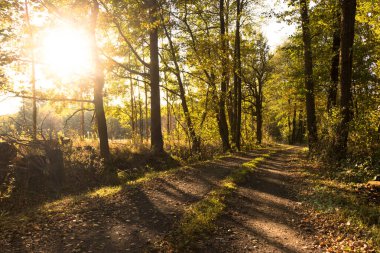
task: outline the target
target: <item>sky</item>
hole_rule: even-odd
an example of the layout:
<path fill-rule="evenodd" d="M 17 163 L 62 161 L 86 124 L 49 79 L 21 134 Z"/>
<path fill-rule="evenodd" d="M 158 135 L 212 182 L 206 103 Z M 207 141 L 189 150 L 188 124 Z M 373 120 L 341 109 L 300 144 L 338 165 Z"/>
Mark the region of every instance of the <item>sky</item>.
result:
<path fill-rule="evenodd" d="M 268 43 L 272 51 L 273 51 L 280 45 L 285 41 L 286 41 L 289 36 L 294 33 L 296 29 L 296 25 L 290 25 L 285 22 L 281 22 L 275 17 L 273 17 L 268 19 L 262 26 L 262 31 L 264 35 L 268 39 Z M 275 13 L 280 12 L 288 9 L 287 3 L 283 0 L 264 0 L 264 9 L 268 10 L 272 9 Z"/>
<path fill-rule="evenodd" d="M 263 17 L 265 21 L 262 25 L 261 29 L 264 35 L 268 39 L 268 43 L 270 47 L 271 51 L 273 51 L 287 39 L 289 35 L 293 34 L 296 28 L 294 25 L 289 25 L 284 22 L 280 22 L 274 17 L 268 19 Z M 12 114 L 17 113 L 21 105 L 21 99 L 17 98 L 7 95 L 0 95 L 0 115 Z M 263 10 L 267 11 L 272 9 L 274 12 L 278 12 L 283 11 L 287 9 L 287 4 L 282 0 L 263 0 Z"/>

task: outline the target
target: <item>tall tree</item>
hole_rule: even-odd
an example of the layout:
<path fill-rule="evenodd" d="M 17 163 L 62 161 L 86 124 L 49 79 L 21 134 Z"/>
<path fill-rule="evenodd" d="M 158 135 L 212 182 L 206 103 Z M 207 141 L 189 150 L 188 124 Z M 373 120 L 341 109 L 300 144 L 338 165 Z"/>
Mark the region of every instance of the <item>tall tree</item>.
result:
<path fill-rule="evenodd" d="M 110 155 L 108 139 L 107 125 L 104 108 L 103 97 L 103 92 L 105 80 L 104 75 L 104 69 L 100 60 L 98 50 L 96 39 L 96 29 L 99 11 L 99 4 L 97 0 L 93 0 L 92 3 L 90 26 L 91 46 L 92 57 L 94 64 L 94 101 L 95 113 L 99 138 L 100 146 L 100 153 L 101 157 L 107 160 L 110 158 Z"/>
<path fill-rule="evenodd" d="M 226 151 L 230 149 L 229 136 L 229 131 L 226 116 L 226 110 L 225 106 L 227 93 L 228 79 L 228 48 L 226 35 L 225 12 L 224 4 L 224 0 L 220 0 L 219 3 L 220 32 L 221 50 L 221 58 L 222 69 L 221 82 L 219 102 L 218 115 L 217 119 L 218 121 L 219 131 L 222 141 L 223 150 Z"/>
<path fill-rule="evenodd" d="M 168 30 L 167 26 L 164 23 L 163 27 L 167 40 L 168 40 L 169 48 L 172 60 L 174 64 L 174 74 L 176 77 L 179 89 L 179 94 L 181 101 L 181 105 L 183 110 L 188 131 L 191 141 L 191 147 L 192 151 L 197 152 L 201 151 L 200 150 L 200 140 L 195 131 L 194 125 L 191 117 L 187 102 L 185 90 L 183 80 L 182 80 L 180 67 L 177 58 L 177 56 L 172 37 Z M 162 21 L 163 23 L 163 19 L 162 17 Z"/>
<path fill-rule="evenodd" d="M 313 63 L 311 41 L 310 23 L 308 5 L 308 0 L 300 0 L 299 4 L 300 4 L 301 23 L 302 29 L 302 35 L 304 51 L 304 68 L 306 100 L 307 125 L 308 133 L 308 140 L 309 148 L 312 152 L 318 140 L 317 131 L 316 119 L 315 106 L 314 81 L 313 76 Z"/>
<path fill-rule="evenodd" d="M 241 77 L 241 35 L 240 33 L 242 4 L 241 0 L 236 0 L 236 21 L 235 34 L 234 57 L 234 95 L 233 106 L 234 116 L 232 130 L 233 141 L 237 149 L 240 150 L 241 140 L 241 119 L 242 97 L 242 91 L 241 86 L 242 82 Z"/>
<path fill-rule="evenodd" d="M 340 27 L 341 13 L 339 5 L 339 1 L 334 1 L 336 2 L 334 7 L 333 16 L 333 35 L 332 54 L 330 76 L 330 80 L 331 82 L 328 90 L 327 109 L 330 112 L 332 108 L 336 106 L 339 77 L 339 59 L 340 37 Z"/>
<path fill-rule="evenodd" d="M 262 144 L 263 112 L 263 90 L 264 86 L 268 79 L 271 69 L 269 62 L 271 57 L 268 44 L 266 40 L 262 34 L 259 34 L 255 41 L 252 49 L 253 53 L 252 59 L 250 59 L 252 65 L 250 71 L 254 72 L 250 75 L 252 81 L 251 81 L 243 75 L 245 81 L 248 85 L 249 90 L 254 98 L 254 103 L 256 119 L 256 139 L 258 144 Z"/>
<path fill-rule="evenodd" d="M 161 121 L 160 89 L 159 84 L 160 80 L 159 71 L 159 66 L 158 25 L 159 18 L 158 17 L 158 4 L 157 0 L 147 0 L 147 4 L 149 12 L 151 26 L 149 32 L 149 37 L 150 45 L 149 43 L 150 53 L 150 76 L 151 98 L 151 148 L 154 153 L 160 153 L 164 152 L 163 145 L 163 141 Z"/>
<path fill-rule="evenodd" d="M 29 9 L 29 5 L 28 0 L 25 0 L 25 13 L 27 25 L 27 27 L 30 39 L 31 51 L 31 82 L 32 88 L 31 86 L 32 92 L 32 136 L 33 140 L 37 140 L 37 113 L 36 92 L 36 73 L 35 48 L 34 50 L 35 45 L 35 41 L 33 29 L 30 20 Z"/>
<path fill-rule="evenodd" d="M 341 6 L 342 10 L 341 28 L 340 55 L 340 62 L 341 66 L 340 73 L 340 108 L 341 120 L 337 129 L 336 136 L 336 141 L 335 148 L 338 158 L 345 158 L 347 154 L 347 144 L 349 132 L 349 125 L 352 118 L 353 111 L 352 104 L 352 73 L 353 51 L 353 47 L 355 31 L 354 29 L 355 25 L 356 5 L 356 0 L 342 0 Z"/>

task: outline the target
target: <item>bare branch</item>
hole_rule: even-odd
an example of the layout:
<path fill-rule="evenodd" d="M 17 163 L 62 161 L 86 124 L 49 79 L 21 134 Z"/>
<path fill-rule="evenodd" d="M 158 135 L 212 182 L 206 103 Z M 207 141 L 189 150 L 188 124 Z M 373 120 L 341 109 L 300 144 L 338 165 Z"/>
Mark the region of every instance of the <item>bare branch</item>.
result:
<path fill-rule="evenodd" d="M 68 121 L 72 119 L 76 114 L 82 111 L 94 111 L 94 109 L 82 108 L 81 108 L 77 110 L 70 115 L 65 121 L 64 128 L 66 128 Z"/>

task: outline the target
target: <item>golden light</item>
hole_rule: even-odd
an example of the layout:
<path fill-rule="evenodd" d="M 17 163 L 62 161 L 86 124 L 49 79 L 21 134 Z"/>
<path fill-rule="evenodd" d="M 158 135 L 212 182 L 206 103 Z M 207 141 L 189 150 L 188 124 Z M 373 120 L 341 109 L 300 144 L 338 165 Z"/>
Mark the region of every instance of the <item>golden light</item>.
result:
<path fill-rule="evenodd" d="M 57 76 L 65 79 L 69 79 L 76 76 L 88 75 L 91 71 L 91 52 L 89 39 L 85 31 L 69 27 L 50 29 L 46 31 L 45 36 L 43 36 L 42 51 L 43 62 L 50 72 Z"/>

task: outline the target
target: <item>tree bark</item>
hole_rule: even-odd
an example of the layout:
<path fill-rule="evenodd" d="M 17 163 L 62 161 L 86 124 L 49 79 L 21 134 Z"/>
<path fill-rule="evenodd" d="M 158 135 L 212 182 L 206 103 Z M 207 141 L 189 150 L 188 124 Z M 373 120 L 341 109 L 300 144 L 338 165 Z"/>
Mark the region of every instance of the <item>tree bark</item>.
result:
<path fill-rule="evenodd" d="M 238 150 L 240 150 L 241 138 L 241 107 L 242 99 L 241 82 L 242 84 L 241 77 L 241 49 L 240 51 L 241 43 L 240 27 L 241 5 L 241 0 L 236 0 L 236 21 L 235 40 L 234 63 L 234 96 L 233 105 L 234 109 L 233 132 L 232 130 L 233 136 L 233 140 L 235 145 Z"/>
<path fill-rule="evenodd" d="M 130 122 L 131 120 L 132 137 L 133 142 L 134 140 L 134 136 L 136 131 L 135 122 L 135 113 L 134 96 L 134 92 L 132 80 L 132 76 L 130 74 L 130 80 L 129 78 L 130 86 L 130 97 L 131 111 L 131 115 Z"/>
<path fill-rule="evenodd" d="M 303 113 L 302 108 L 299 112 L 298 122 L 297 137 L 296 139 L 298 143 L 303 143 L 304 139 L 303 140 L 304 132 Z"/>
<path fill-rule="evenodd" d="M 287 116 L 288 130 L 288 144 L 292 145 L 292 132 L 291 115 L 291 101 L 292 100 L 288 99 L 288 106 L 289 108 Z"/>
<path fill-rule="evenodd" d="M 296 104 L 294 104 L 293 114 L 292 125 L 292 131 L 291 144 L 295 144 L 296 142 L 296 133 L 297 129 L 296 124 L 296 115 L 297 117 L 296 110 L 297 112 Z"/>
<path fill-rule="evenodd" d="M 150 22 L 153 27 L 149 30 L 150 50 L 150 75 L 151 97 L 151 146 L 153 153 L 159 154 L 164 152 L 163 145 L 163 141 L 161 121 L 161 115 L 159 79 L 159 58 L 158 35 L 158 29 L 157 25 L 158 17 L 158 5 L 157 0 L 148 0 L 149 12 L 150 18 Z"/>
<path fill-rule="evenodd" d="M 97 126 L 100 145 L 100 156 L 106 160 L 110 159 L 110 155 L 108 139 L 107 126 L 104 108 L 103 99 L 104 77 L 103 68 L 99 58 L 97 45 L 96 44 L 96 28 L 99 9 L 99 3 L 95 0 L 94 0 L 91 15 L 91 36 L 92 52 L 92 56 L 94 64 L 94 71 L 95 69 L 94 78 L 94 103 Z"/>
<path fill-rule="evenodd" d="M 262 142 L 262 126 L 263 122 L 262 115 L 262 104 L 263 103 L 259 102 L 256 107 L 256 120 L 257 118 L 256 127 L 256 138 L 257 144 L 261 144 Z"/>
<path fill-rule="evenodd" d="M 258 76 L 258 86 L 255 92 L 255 97 L 256 119 L 256 136 L 257 144 L 261 144 L 262 142 L 262 129 L 263 119 L 262 115 L 263 105 L 262 106 L 263 100 L 263 90 L 262 92 L 264 82 L 263 77 L 263 73 L 260 73 L 262 74 Z M 264 63 L 265 62 L 261 63 L 264 64 Z"/>
<path fill-rule="evenodd" d="M 300 0 L 300 8 L 302 27 L 302 35 L 304 47 L 304 70 L 305 78 L 306 100 L 307 126 L 308 134 L 308 138 L 309 150 L 313 151 L 318 140 L 315 109 L 315 97 L 314 90 L 313 67 L 311 41 L 310 24 L 308 10 L 308 5 L 307 0 Z"/>
<path fill-rule="evenodd" d="M 166 95 L 167 107 L 167 132 L 168 138 L 170 138 L 171 128 L 171 115 L 169 103 L 169 91 L 166 91 Z"/>
<path fill-rule="evenodd" d="M 356 0 L 342 0 L 342 4 L 341 6 L 342 10 L 341 31 L 340 56 L 341 69 L 340 72 L 340 86 L 341 90 L 340 99 L 340 108 L 341 120 L 337 129 L 335 150 L 339 160 L 346 158 L 347 152 L 347 144 L 349 132 L 349 124 L 352 118 L 353 111 L 352 107 L 352 70 L 353 50 L 355 18 L 356 12 Z"/>
<path fill-rule="evenodd" d="M 335 13 L 333 26 L 334 26 L 332 51 L 333 55 L 331 60 L 330 85 L 328 92 L 327 111 L 330 112 L 332 108 L 336 106 L 337 98 L 337 94 L 339 78 L 339 59 L 340 37 L 340 26 L 341 14 L 339 6 L 339 1 L 337 1 L 337 3 L 335 7 L 336 9 Z"/>
<path fill-rule="evenodd" d="M 224 0 L 219 0 L 220 22 L 220 34 L 222 54 L 222 72 L 221 89 L 219 101 L 218 115 L 217 120 L 218 120 L 219 132 L 222 142 L 222 147 L 224 152 L 230 150 L 229 136 L 229 132 L 225 110 L 226 112 L 225 104 L 227 93 L 228 66 L 227 65 L 228 53 L 227 49 L 226 33 L 224 13 Z"/>

